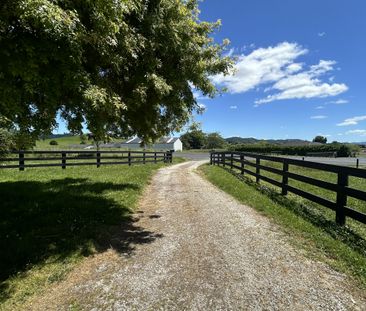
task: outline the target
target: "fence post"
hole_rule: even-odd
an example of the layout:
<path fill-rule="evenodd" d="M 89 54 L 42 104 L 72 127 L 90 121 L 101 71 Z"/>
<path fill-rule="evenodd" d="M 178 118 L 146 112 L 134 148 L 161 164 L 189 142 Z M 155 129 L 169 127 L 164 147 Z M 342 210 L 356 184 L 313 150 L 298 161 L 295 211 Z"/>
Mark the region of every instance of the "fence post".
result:
<path fill-rule="evenodd" d="M 356 168 L 359 168 L 359 159 L 357 157 L 356 164 Z"/>
<path fill-rule="evenodd" d="M 99 152 L 98 151 L 96 155 L 97 157 L 97 168 L 101 167 L 100 166 L 101 160 L 101 153 Z"/>
<path fill-rule="evenodd" d="M 173 163 L 173 151 L 170 151 L 169 155 L 170 161 L 168 162 Z"/>
<path fill-rule="evenodd" d="M 62 169 L 66 169 L 66 153 L 64 152 L 62 152 Z"/>
<path fill-rule="evenodd" d="M 147 153 L 143 152 L 143 164 L 146 164 L 146 154 Z"/>
<path fill-rule="evenodd" d="M 157 161 L 157 154 L 158 153 L 154 152 L 154 162 L 156 165 Z"/>
<path fill-rule="evenodd" d="M 259 183 L 260 181 L 260 166 L 259 168 L 260 163 L 260 159 L 257 155 L 256 160 L 256 182 Z"/>
<path fill-rule="evenodd" d="M 24 171 L 25 162 L 24 153 L 23 151 L 19 151 L 19 169 L 20 171 Z"/>
<path fill-rule="evenodd" d="M 128 165 L 131 166 L 131 153 L 129 150 L 128 155 Z"/>
<path fill-rule="evenodd" d="M 222 153 L 223 157 L 223 167 L 226 167 L 226 153 Z"/>
<path fill-rule="evenodd" d="M 244 155 L 241 154 L 240 156 L 241 170 L 241 174 L 244 175 Z"/>
<path fill-rule="evenodd" d="M 288 191 L 287 184 L 288 186 L 288 175 L 289 165 L 287 160 L 285 159 L 284 158 L 283 164 L 283 168 L 282 185 L 282 195 L 287 195 Z"/>
<path fill-rule="evenodd" d="M 211 151 L 210 156 L 210 165 L 213 165 L 213 155 Z"/>
<path fill-rule="evenodd" d="M 233 168 L 233 156 L 234 156 L 232 151 L 230 161 L 230 166 L 232 170 Z"/>
<path fill-rule="evenodd" d="M 344 226 L 346 221 L 345 212 L 345 208 L 347 204 L 347 196 L 345 192 L 345 187 L 349 186 L 348 185 L 348 174 L 343 170 L 342 170 L 338 172 L 338 181 L 337 183 L 339 188 L 337 192 L 336 207 L 336 220 L 337 224 Z"/>

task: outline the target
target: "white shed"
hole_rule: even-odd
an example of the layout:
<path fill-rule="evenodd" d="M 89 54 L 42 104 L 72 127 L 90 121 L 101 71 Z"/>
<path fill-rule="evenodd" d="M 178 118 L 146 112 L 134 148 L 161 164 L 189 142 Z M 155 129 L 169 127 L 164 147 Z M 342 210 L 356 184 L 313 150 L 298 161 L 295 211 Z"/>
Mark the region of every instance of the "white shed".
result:
<path fill-rule="evenodd" d="M 120 147 L 125 148 L 133 149 L 146 148 L 151 148 L 157 150 L 167 150 L 182 151 L 183 149 L 183 145 L 179 137 L 164 137 L 160 139 L 154 144 L 151 146 L 145 146 L 141 147 L 141 144 L 142 140 L 137 137 L 133 137 L 135 138 L 131 138 L 124 142 L 120 144 Z"/>

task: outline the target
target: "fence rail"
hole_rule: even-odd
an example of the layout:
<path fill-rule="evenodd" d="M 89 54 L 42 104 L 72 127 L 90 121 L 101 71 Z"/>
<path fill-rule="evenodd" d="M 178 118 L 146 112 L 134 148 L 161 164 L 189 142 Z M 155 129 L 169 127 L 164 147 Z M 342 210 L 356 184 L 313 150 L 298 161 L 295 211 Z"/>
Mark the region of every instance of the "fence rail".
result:
<path fill-rule="evenodd" d="M 124 164 L 128 165 L 137 164 L 156 163 L 161 162 L 168 163 L 172 163 L 172 151 L 149 152 L 141 151 L 101 151 L 70 150 L 66 151 L 13 151 L 9 152 L 8 156 L 0 158 L 0 169 L 4 169 L 17 168 L 23 172 L 25 168 L 48 167 L 61 167 L 64 169 L 69 166 L 74 166 L 95 165 L 99 167 L 102 165 L 113 165 Z"/>
<path fill-rule="evenodd" d="M 237 169 L 243 174 L 248 174 L 255 177 L 258 184 L 262 180 L 281 188 L 282 195 L 286 195 L 290 192 L 297 195 L 331 209 L 336 212 L 336 222 L 341 225 L 345 225 L 346 217 L 349 217 L 362 223 L 366 223 L 366 214 L 348 207 L 347 202 L 348 196 L 362 201 L 366 201 L 366 192 L 349 187 L 349 176 L 366 179 L 366 170 L 356 168 L 292 159 L 242 152 L 212 152 L 210 155 L 210 164 L 226 166 Z M 337 183 L 333 183 L 311 177 L 300 175 L 289 171 L 290 165 L 307 168 L 314 169 L 337 174 Z M 336 202 L 329 200 L 289 185 L 291 179 L 325 189 L 336 193 Z M 282 169 L 266 166 L 261 164 L 261 160 L 279 163 L 282 163 Z M 262 174 L 261 171 L 265 171 L 276 174 L 283 178 L 280 182 Z M 248 166 L 253 167 L 255 172 L 246 168 Z"/>

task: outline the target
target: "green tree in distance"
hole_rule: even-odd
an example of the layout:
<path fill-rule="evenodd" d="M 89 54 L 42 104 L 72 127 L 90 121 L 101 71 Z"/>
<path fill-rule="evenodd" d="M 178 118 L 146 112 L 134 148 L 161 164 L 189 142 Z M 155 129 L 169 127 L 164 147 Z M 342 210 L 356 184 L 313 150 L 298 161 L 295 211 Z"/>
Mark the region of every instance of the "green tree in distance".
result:
<path fill-rule="evenodd" d="M 189 127 L 186 133 L 181 136 L 181 140 L 183 144 L 184 149 L 203 149 L 206 144 L 206 134 L 202 131 L 201 127 L 201 123 L 193 122 Z"/>
<path fill-rule="evenodd" d="M 317 136 L 313 139 L 313 142 L 316 142 L 320 143 L 325 144 L 327 143 L 327 138 L 323 136 L 319 135 Z"/>
<path fill-rule="evenodd" d="M 220 21 L 213 23 L 199 21 L 198 0 L 97 0 L 93 1 L 71 0 L 2 0 L 0 4 L 0 117 L 7 120 L 6 128 L 11 127 L 33 138 L 49 133 L 56 127 L 58 114 L 65 120 L 71 132 L 81 133 L 84 124 L 97 140 L 104 140 L 111 135 L 137 135 L 148 143 L 170 132 L 179 130 L 188 120 L 192 112 L 200 109 L 192 93 L 192 88 L 199 90 L 205 95 L 214 97 L 219 91 L 210 80 L 211 75 L 229 73 L 232 62 L 230 58 L 222 56 L 228 40 L 220 44 L 215 43 L 211 37 L 212 32 L 219 27 Z"/>
<path fill-rule="evenodd" d="M 227 142 L 225 140 L 218 132 L 213 132 L 215 133 L 211 133 L 207 134 L 206 139 L 206 144 L 205 148 L 210 149 L 219 149 L 224 148 L 227 146 Z"/>

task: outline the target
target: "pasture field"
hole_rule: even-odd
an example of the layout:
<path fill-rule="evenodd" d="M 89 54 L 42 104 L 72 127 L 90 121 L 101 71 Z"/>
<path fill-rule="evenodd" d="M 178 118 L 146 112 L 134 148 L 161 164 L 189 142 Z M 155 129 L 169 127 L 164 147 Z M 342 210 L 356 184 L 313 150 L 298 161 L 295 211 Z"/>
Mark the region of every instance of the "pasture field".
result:
<path fill-rule="evenodd" d="M 15 169 L 0 170 L 0 195 L 1 199 L 0 220 L 0 310 L 17 310 L 30 296 L 41 293 L 49 284 L 59 281 L 84 258 L 93 254 L 104 251 L 111 247 L 121 252 L 131 252 L 130 243 L 134 240 L 142 242 L 150 234 L 135 226 L 131 214 L 136 208 L 138 199 L 154 172 L 165 164 L 131 165 L 122 165 L 95 167 L 69 167 L 65 170 L 58 168 L 47 168 L 27 169 L 22 172 Z M 112 238 L 116 235 L 128 237 L 117 240 Z M 183 162 L 181 158 L 175 158 L 174 163 Z"/>
<path fill-rule="evenodd" d="M 60 137 L 42 140 L 42 139 L 36 141 L 35 151 L 36 150 L 59 150 L 64 149 L 66 150 L 70 148 L 70 145 L 80 145 L 80 149 L 81 149 L 87 145 L 84 145 L 80 144 L 81 142 L 80 136 L 66 136 L 64 137 Z M 57 141 L 58 145 L 50 145 L 50 141 L 51 141 L 53 140 Z M 86 141 L 87 144 L 91 143 L 89 142 L 91 141 Z"/>
<path fill-rule="evenodd" d="M 335 212 L 326 208 L 295 195 L 289 194 L 285 197 L 280 194 L 280 190 L 262 180 L 259 185 L 255 183 L 254 179 L 247 174 L 243 177 L 237 173 L 238 171 L 215 166 L 203 165 L 199 169 L 208 180 L 243 203 L 256 209 L 261 213 L 271 218 L 276 224 L 280 225 L 290 238 L 291 242 L 305 251 L 311 257 L 324 261 L 339 271 L 345 272 L 359 281 L 360 285 L 366 288 L 366 226 L 347 217 L 345 228 L 338 226 L 335 222 Z M 336 180 L 335 174 L 297 167 L 290 167 L 290 171 L 300 174 L 332 182 Z M 334 200 L 334 194 L 322 189 L 292 180 L 289 184 L 322 197 Z M 366 213 L 366 202 L 350 199 L 349 206 Z M 366 189 L 366 181 L 356 178 L 350 178 L 351 187 Z M 262 171 L 261 174 L 279 180 L 279 177 L 271 173 Z M 276 166 L 276 164 L 263 161 L 264 166 Z M 246 169 L 252 169 L 248 165 Z"/>

